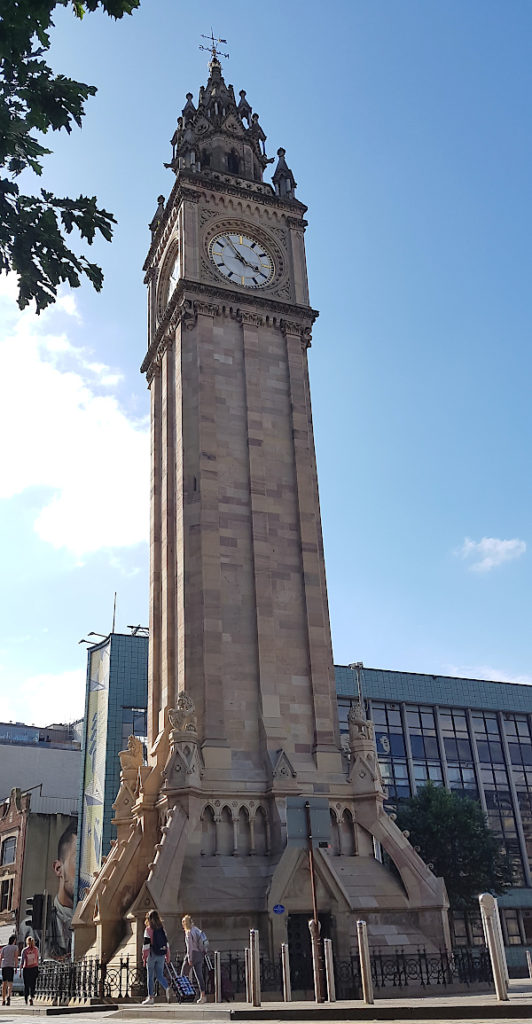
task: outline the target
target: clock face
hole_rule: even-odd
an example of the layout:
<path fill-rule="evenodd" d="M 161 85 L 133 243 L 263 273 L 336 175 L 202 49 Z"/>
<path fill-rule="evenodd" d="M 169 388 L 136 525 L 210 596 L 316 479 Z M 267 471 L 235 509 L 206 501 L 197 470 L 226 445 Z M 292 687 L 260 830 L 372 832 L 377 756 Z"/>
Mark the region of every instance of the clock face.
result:
<path fill-rule="evenodd" d="M 271 255 L 261 242 L 251 236 L 231 231 L 218 234 L 212 239 L 209 245 L 209 256 L 216 269 L 229 281 L 234 284 L 254 288 L 263 287 L 272 281 L 275 270 L 275 265 Z"/>
<path fill-rule="evenodd" d="M 164 305 L 167 305 L 173 293 L 180 276 L 180 258 L 178 252 L 174 256 L 170 265 L 170 269 L 166 284 Z"/>

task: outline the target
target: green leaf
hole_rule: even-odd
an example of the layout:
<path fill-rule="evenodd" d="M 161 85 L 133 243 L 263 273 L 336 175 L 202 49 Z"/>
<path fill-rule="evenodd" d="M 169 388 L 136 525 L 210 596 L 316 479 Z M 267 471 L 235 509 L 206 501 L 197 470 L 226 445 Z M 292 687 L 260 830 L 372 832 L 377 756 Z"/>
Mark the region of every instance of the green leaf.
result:
<path fill-rule="evenodd" d="M 16 184 L 9 180 L 27 170 L 41 176 L 43 158 L 52 151 L 42 145 L 39 134 L 63 130 L 70 134 L 74 125 L 81 127 L 87 100 L 97 92 L 94 86 L 54 73 L 44 58 L 49 50 L 54 10 L 59 7 L 68 7 L 78 19 L 99 9 L 114 19 L 129 15 L 141 5 L 138 0 L 0 0 L 0 175 L 0 239 L 0 271 L 16 271 L 19 281 L 19 305 L 21 309 L 34 300 L 37 313 L 56 300 L 58 286 L 65 282 L 77 288 L 85 276 L 99 292 L 104 281 L 101 269 L 68 247 L 65 238 L 75 230 L 90 245 L 98 233 L 111 242 L 115 217 L 99 207 L 96 197 L 58 198 L 51 191 L 42 190 L 39 196 L 21 195 Z"/>

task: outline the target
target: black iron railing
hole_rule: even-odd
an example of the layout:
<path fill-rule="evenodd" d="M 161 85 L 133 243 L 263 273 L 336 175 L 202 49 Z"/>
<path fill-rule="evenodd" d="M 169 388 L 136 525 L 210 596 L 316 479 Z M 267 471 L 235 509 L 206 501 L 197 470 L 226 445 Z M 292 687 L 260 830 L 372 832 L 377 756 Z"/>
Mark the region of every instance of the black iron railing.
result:
<path fill-rule="evenodd" d="M 478 947 L 472 949 L 460 948 L 452 952 L 429 953 L 421 949 L 414 953 L 374 951 L 371 956 L 371 966 L 375 995 L 384 994 L 383 990 L 423 989 L 483 983 L 493 984 L 488 950 Z M 146 970 L 126 956 L 105 964 L 95 958 L 85 958 L 77 962 L 47 963 L 40 967 L 36 996 L 57 1005 L 73 1002 L 141 1000 L 146 994 Z M 243 1001 L 245 997 L 245 959 L 243 951 L 224 952 L 221 957 L 222 995 L 224 999 Z M 358 952 L 354 951 L 349 958 L 334 960 L 337 999 L 361 999 L 362 989 Z M 291 983 L 293 993 L 311 993 L 313 989 L 313 973 L 311 957 L 300 955 L 291 959 Z M 261 988 L 264 993 L 275 994 L 281 999 L 282 979 L 280 958 L 272 959 L 261 957 Z M 207 971 L 207 991 L 213 991 L 212 972 Z M 175 964 L 180 969 L 181 959 Z"/>
<path fill-rule="evenodd" d="M 451 952 L 428 953 L 422 948 L 414 953 L 374 951 L 371 956 L 371 967 L 373 984 L 377 996 L 382 989 L 428 988 L 478 984 L 490 985 L 492 981 L 491 965 L 487 949 L 482 948 L 468 949 L 461 948 Z M 354 951 L 348 960 L 335 960 L 335 975 L 337 999 L 356 999 L 361 997 L 362 987 L 359 955 Z"/>

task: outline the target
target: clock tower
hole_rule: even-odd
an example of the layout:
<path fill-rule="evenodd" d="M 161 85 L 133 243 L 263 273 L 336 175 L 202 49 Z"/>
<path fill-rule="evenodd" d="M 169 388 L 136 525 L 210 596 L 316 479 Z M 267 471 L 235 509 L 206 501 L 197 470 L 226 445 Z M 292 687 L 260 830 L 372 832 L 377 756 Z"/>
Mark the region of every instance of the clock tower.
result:
<path fill-rule="evenodd" d="M 224 82 L 218 54 L 213 44 L 208 81 L 196 103 L 189 92 L 172 140 L 170 168 L 176 179 L 167 202 L 162 195 L 150 226 L 152 239 L 144 267 L 148 289 L 148 348 L 143 364 L 151 397 L 151 535 L 148 765 L 143 765 L 134 743 L 122 755 L 121 787 L 115 805 L 118 841 L 75 916 L 77 952 L 84 927 L 100 956 L 109 959 L 117 945 L 135 946 L 146 910 L 156 905 L 172 938 L 180 934 L 180 916 L 189 911 L 220 950 L 245 945 L 250 927 L 257 927 L 271 952 L 312 909 L 306 852 L 287 843 L 287 797 L 322 797 L 330 804 L 331 838 L 328 850 L 315 850 L 319 909 L 335 923 L 337 948 L 347 952 L 353 943 L 355 913 L 393 912 L 414 943 L 444 940 L 444 890 L 383 810 L 383 791 L 371 729 L 361 708 L 352 721 L 350 750 L 342 750 L 339 735 L 307 363 L 312 326 L 317 316 L 309 301 L 304 242 L 306 207 L 296 198 L 296 182 L 280 147 L 271 184 L 262 178 L 268 165 L 264 131 L 245 94 Z M 374 854 L 386 848 L 402 879 L 400 884 Z M 281 903 L 286 913 L 272 914 Z"/>
<path fill-rule="evenodd" d="M 278 786 L 276 766 L 281 753 L 290 764 L 289 777 L 312 784 L 319 773 L 344 778 L 338 730 L 307 364 L 311 327 L 317 315 L 309 303 L 304 244 L 306 207 L 295 198 L 295 181 L 280 148 L 272 185 L 263 181 L 266 137 L 242 90 L 238 104 L 232 87 L 225 84 L 217 55 L 212 55 L 209 78 L 196 107 L 189 93 L 173 139 L 172 167 L 177 180 L 166 206 L 162 200 L 152 223 L 153 240 L 145 266 L 149 295 L 149 345 L 143 365 L 152 395 L 152 481 L 149 739 L 153 746 L 164 733 L 167 714 L 183 691 L 195 703 L 203 787 L 224 782 L 228 795 L 252 786 L 257 799 Z"/>

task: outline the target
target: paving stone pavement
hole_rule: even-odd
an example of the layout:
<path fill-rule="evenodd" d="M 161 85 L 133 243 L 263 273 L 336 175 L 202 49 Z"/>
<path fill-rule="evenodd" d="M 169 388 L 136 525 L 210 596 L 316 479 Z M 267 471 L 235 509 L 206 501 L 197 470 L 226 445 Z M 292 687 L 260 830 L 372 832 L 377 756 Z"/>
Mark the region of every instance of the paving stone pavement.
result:
<path fill-rule="evenodd" d="M 326 1017 L 328 1024 L 343 1024 L 347 1021 L 363 1020 L 369 1024 L 384 1017 L 397 1023 L 415 1020 L 415 1024 L 432 1024 L 436 1021 L 446 1022 L 451 1020 L 469 1024 L 502 1024 L 511 1020 L 513 1024 L 529 1024 L 532 1019 L 532 978 L 511 982 L 508 1002 L 498 1004 L 494 993 L 441 994 L 422 998 L 382 999 L 367 1007 L 360 1001 L 339 1001 L 333 1004 L 324 1003 L 320 1006 L 312 1002 L 283 1004 L 263 1001 L 261 1008 L 255 1009 L 244 1003 L 192 1005 L 158 1003 L 153 1006 L 145 1007 L 140 1004 L 124 1004 L 117 1010 L 96 1008 L 90 1013 L 79 1007 L 74 1014 L 67 1006 L 64 1013 L 58 1013 L 56 1007 L 53 1017 L 46 1013 L 48 1007 L 42 1004 L 29 1008 L 17 999 L 11 1007 L 0 1007 L 0 1024 L 39 1024 L 38 1018 L 52 1021 L 58 1018 L 67 1024 L 116 1024 L 120 1021 L 147 1021 L 151 1018 L 166 1024 L 208 1024 L 213 1021 L 228 1024 L 235 1019 L 240 1023 L 258 1024 L 262 1011 L 267 1013 L 269 1024 L 282 1024 L 289 1019 L 313 1024 Z"/>
<path fill-rule="evenodd" d="M 74 1017 L 66 1015 L 60 1019 L 67 1021 L 78 1021 L 82 1024 L 103 1024 L 112 1021 L 114 1014 L 110 1013 L 94 1013 L 86 1015 L 79 1014 Z M 10 1016 L 4 1012 L 0 1012 L 0 1024 L 36 1024 L 36 1016 L 51 1020 L 42 1014 L 32 1014 L 19 1012 Z M 468 1018 L 468 1024 L 501 1024 L 505 1024 L 505 1018 L 481 1017 L 483 1018 Z M 530 1024 L 531 1012 L 529 1011 L 523 1017 L 511 1018 L 511 1024 Z M 192 1011 L 188 1019 L 180 1017 L 180 1024 L 197 1024 L 198 1019 L 196 1014 Z M 415 1024 L 434 1024 L 434 1021 L 417 1020 Z M 403 1021 L 399 1014 L 395 1020 L 399 1023 Z M 149 1012 L 146 1011 L 145 1021 L 149 1018 Z M 443 1011 L 441 1020 L 446 1020 Z M 346 1024 L 343 1020 L 337 1024 Z M 210 1019 L 206 1016 L 206 1020 Z"/>

